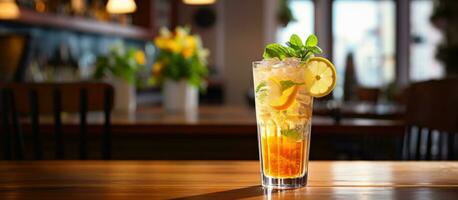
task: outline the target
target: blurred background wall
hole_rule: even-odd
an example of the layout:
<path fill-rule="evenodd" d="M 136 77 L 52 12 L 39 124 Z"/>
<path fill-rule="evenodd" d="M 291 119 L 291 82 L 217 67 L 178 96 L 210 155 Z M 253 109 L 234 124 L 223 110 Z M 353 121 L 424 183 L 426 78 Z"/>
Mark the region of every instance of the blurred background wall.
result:
<path fill-rule="evenodd" d="M 178 23 L 182 25 L 191 25 L 195 31 L 200 34 L 206 47 L 210 49 L 211 52 L 209 61 L 214 77 L 221 78 L 225 86 L 225 101 L 229 104 L 236 104 L 241 105 L 246 103 L 246 95 L 248 91 L 252 86 L 252 77 L 251 64 L 253 61 L 262 59 L 262 53 L 265 42 L 265 38 L 267 34 L 264 30 L 264 6 L 265 1 L 261 0 L 253 0 L 249 1 L 239 0 L 222 0 L 213 5 L 207 6 L 215 12 L 216 24 L 210 27 L 201 27 L 195 23 L 195 13 L 203 9 L 202 7 L 179 4 L 179 18 Z"/>
<path fill-rule="evenodd" d="M 39 1 L 13 1 L 19 5 L 22 15 L 17 19 L 0 20 L 0 35 L 27 34 L 30 38 L 30 63 L 28 61 L 27 80 L 48 81 L 58 78 L 87 79 L 97 56 L 106 54 L 112 46 L 117 45 L 140 47 L 147 50 L 148 69 L 153 61 L 155 51 L 152 40 L 162 26 L 171 28 L 181 25 L 189 25 L 193 31 L 201 36 L 204 46 L 210 50 L 209 65 L 210 70 L 208 95 L 214 95 L 217 100 L 205 101 L 238 105 L 246 104 L 246 95 L 251 93 L 251 62 L 261 58 L 264 45 L 273 42 L 285 42 L 292 33 L 297 33 L 303 37 L 314 32 L 320 39 L 319 45 L 325 51 L 321 56 L 328 58 L 334 62 L 339 76 L 337 88 L 332 96 L 338 100 L 344 99 L 345 79 L 349 63 L 353 66 L 355 84 L 364 89 L 375 89 L 381 92 L 380 99 L 386 100 L 395 94 L 385 94 L 389 91 L 399 91 L 410 82 L 441 78 L 445 75 L 446 69 L 444 64 L 453 65 L 454 31 L 453 26 L 444 26 L 452 17 L 446 13 L 453 13 L 453 1 L 439 0 L 357 0 L 322 0 L 318 1 L 306 0 L 218 0 L 209 5 L 188 5 L 179 0 L 136 1 L 138 10 L 125 15 L 110 14 L 105 10 L 106 0 L 94 0 L 88 1 L 76 0 L 59 2 L 55 0 Z M 78 70 L 78 76 L 53 76 L 56 65 L 65 65 Z M 287 10 L 293 17 L 286 21 L 279 15 Z M 74 2 L 84 2 L 85 9 L 78 8 Z M 150 91 L 149 87 L 140 89 Z"/>

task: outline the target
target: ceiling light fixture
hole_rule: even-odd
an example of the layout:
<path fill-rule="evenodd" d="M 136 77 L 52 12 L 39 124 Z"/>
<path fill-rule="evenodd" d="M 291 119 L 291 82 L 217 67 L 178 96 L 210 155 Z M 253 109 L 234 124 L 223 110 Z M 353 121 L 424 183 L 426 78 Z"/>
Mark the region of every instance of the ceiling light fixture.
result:
<path fill-rule="evenodd" d="M 20 13 L 18 6 L 14 0 L 0 0 L 0 19 L 11 19 L 19 17 Z"/>
<path fill-rule="evenodd" d="M 184 5 L 185 4 L 192 5 L 200 5 L 211 4 L 215 3 L 216 0 L 183 0 Z"/>
<path fill-rule="evenodd" d="M 106 6 L 107 11 L 112 14 L 123 14 L 132 13 L 136 11 L 137 7 L 134 1 L 135 0 L 109 0 Z"/>

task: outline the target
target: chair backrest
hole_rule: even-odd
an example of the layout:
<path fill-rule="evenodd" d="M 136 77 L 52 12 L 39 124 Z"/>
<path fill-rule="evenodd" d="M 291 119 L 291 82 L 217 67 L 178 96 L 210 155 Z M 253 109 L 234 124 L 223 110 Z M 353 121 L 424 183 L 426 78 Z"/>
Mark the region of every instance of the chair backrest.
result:
<path fill-rule="evenodd" d="M 26 34 L 14 33 L 8 34 L 0 34 L 0 52 L 2 52 L 0 55 L 0 82 L 23 81 L 25 75 L 26 69 L 30 62 L 32 43 L 33 45 L 32 37 Z"/>
<path fill-rule="evenodd" d="M 64 148 L 61 112 L 74 113 L 79 113 L 80 123 L 79 159 L 87 159 L 87 112 L 100 111 L 104 113 L 105 120 L 102 141 L 102 159 L 110 159 L 111 155 L 111 112 L 113 105 L 113 101 L 114 91 L 112 86 L 108 84 L 102 83 L 80 82 L 82 83 L 16 83 L 0 84 L 1 97 L 0 109 L 2 121 L 2 126 L 4 134 L 4 154 L 5 159 L 13 159 L 11 148 L 13 145 L 17 159 L 24 159 L 24 148 L 21 128 L 18 116 L 26 114 L 30 116 L 30 123 L 32 127 L 32 133 L 34 145 L 34 159 L 43 159 L 43 153 L 40 132 L 40 114 L 53 114 L 54 120 L 55 159 L 64 159 Z M 11 144 L 11 140 L 14 140 L 14 145 Z"/>
<path fill-rule="evenodd" d="M 416 83 L 412 84 L 407 91 L 407 106 L 406 121 L 408 125 L 405 139 L 404 158 L 412 160 L 416 160 L 423 159 L 427 160 L 436 159 L 454 159 L 454 142 L 456 133 L 458 133 L 458 77 L 452 77 L 441 80 L 434 80 Z"/>

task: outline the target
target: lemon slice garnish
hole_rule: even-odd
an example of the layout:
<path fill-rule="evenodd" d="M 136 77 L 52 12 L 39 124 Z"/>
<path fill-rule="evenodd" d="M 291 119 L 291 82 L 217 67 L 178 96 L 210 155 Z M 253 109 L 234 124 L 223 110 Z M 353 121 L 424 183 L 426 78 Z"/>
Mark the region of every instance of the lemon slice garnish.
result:
<path fill-rule="evenodd" d="M 275 109 L 278 110 L 285 110 L 289 108 L 294 102 L 298 91 L 298 86 L 296 85 L 293 86 L 283 91 L 280 97 L 270 102 L 270 106 Z"/>
<path fill-rule="evenodd" d="M 322 97 L 327 95 L 335 88 L 336 84 L 336 72 L 335 68 L 332 63 L 328 60 L 324 58 L 320 57 L 314 57 L 309 60 L 306 65 L 306 69 L 304 73 L 306 86 L 311 96 L 316 97 Z"/>

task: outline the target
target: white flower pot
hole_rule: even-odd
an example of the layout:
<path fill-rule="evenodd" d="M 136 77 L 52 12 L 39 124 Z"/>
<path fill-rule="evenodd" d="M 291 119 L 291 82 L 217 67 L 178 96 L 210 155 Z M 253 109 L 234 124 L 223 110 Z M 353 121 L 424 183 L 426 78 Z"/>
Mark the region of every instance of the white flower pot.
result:
<path fill-rule="evenodd" d="M 163 106 L 167 112 L 195 112 L 198 107 L 198 88 L 189 84 L 187 80 L 175 81 L 168 79 L 164 81 L 163 88 Z"/>
<path fill-rule="evenodd" d="M 115 79 L 112 82 L 115 92 L 114 103 L 114 112 L 130 113 L 134 112 L 136 109 L 136 90 L 135 86 L 131 84 L 124 80 Z"/>

